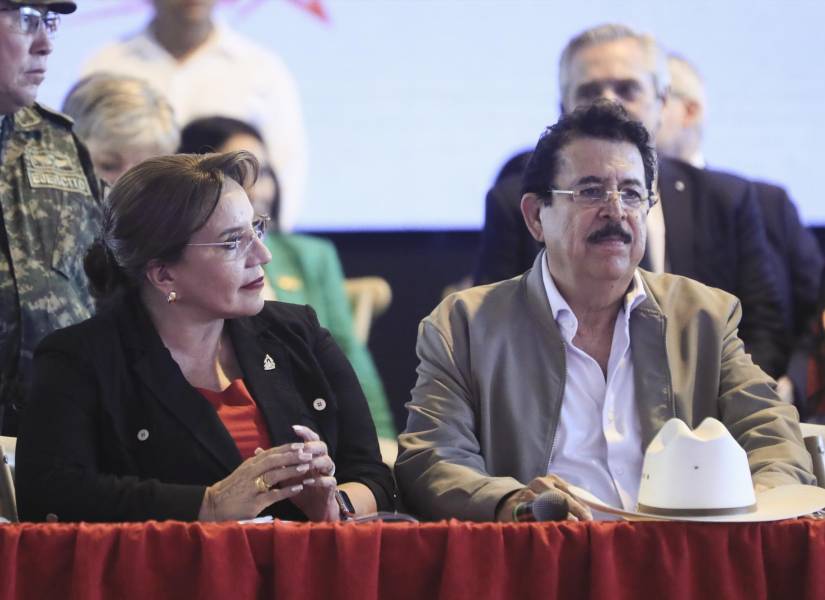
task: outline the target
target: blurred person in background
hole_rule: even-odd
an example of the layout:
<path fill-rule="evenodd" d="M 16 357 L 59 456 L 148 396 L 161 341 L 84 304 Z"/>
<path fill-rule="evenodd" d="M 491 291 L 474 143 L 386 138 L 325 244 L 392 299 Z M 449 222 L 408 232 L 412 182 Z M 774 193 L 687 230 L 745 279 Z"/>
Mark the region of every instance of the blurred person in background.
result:
<path fill-rule="evenodd" d="M 382 382 L 368 349 L 355 335 L 351 310 L 344 286 L 344 274 L 334 245 L 327 240 L 314 236 L 287 234 L 280 231 L 280 194 L 279 179 L 275 172 L 266 162 L 266 153 L 261 134 L 251 125 L 231 118 L 216 116 L 196 120 L 185 126 L 182 131 L 180 151 L 185 153 L 224 152 L 239 150 L 248 150 L 261 160 L 262 174 L 249 195 L 257 213 L 271 215 L 271 224 L 264 241 L 272 256 L 272 260 L 264 266 L 270 298 L 292 303 L 311 305 L 316 312 L 321 325 L 327 328 L 341 347 L 355 370 L 368 401 L 379 436 L 384 439 L 393 440 L 396 434 Z"/>
<path fill-rule="evenodd" d="M 137 164 L 151 157 L 175 153 L 179 143 L 180 133 L 170 104 L 160 93 L 143 80 L 109 73 L 98 73 L 80 80 L 69 92 L 63 104 L 63 111 L 74 119 L 74 130 L 89 149 L 96 174 L 112 186 L 122 174 Z"/>
<path fill-rule="evenodd" d="M 84 266 L 99 307 L 96 317 L 49 335 L 37 349 L 29 404 L 17 446 L 17 494 L 21 517 L 26 520 L 96 521 L 191 520 L 217 521 L 247 519 L 263 513 L 291 520 L 335 521 L 351 515 L 393 509 L 395 494 L 391 472 L 381 460 L 376 434 L 362 390 L 343 353 L 309 307 L 263 300 L 263 267 L 271 256 L 261 241 L 267 219 L 256 216 L 245 189 L 254 184 L 258 164 L 248 151 L 223 154 L 166 156 L 146 160 L 119 178 L 107 197 L 100 236 L 86 254 Z"/>
<path fill-rule="evenodd" d="M 179 123 L 186 123 L 198 117 L 220 114 L 234 117 L 254 124 L 262 132 L 270 162 L 278 173 L 282 184 L 282 229 L 291 229 L 302 204 L 307 170 L 306 136 L 297 85 L 292 75 L 278 56 L 215 21 L 214 14 L 217 0 L 153 0 L 154 12 L 145 30 L 105 46 L 83 68 L 84 75 L 99 71 L 119 73 L 146 80 L 169 99 Z"/>
<path fill-rule="evenodd" d="M 683 58 L 672 53 L 667 56 L 667 64 L 670 77 L 670 88 L 668 100 L 662 110 L 661 124 L 656 134 L 656 145 L 658 153 L 679 160 L 703 169 L 706 165 L 702 147 L 704 123 L 707 103 L 703 80 L 696 68 Z"/>
<path fill-rule="evenodd" d="M 91 244 L 100 224 L 100 187 L 87 151 L 73 133 L 70 119 L 36 102 L 37 92 L 46 75 L 48 58 L 54 48 L 52 40 L 59 28 L 60 15 L 75 12 L 76 4 L 70 1 L 40 0 L 35 2 L 0 0 L 0 433 L 15 436 L 31 378 L 31 365 L 34 348 L 48 332 L 88 319 L 94 308 L 82 267 L 83 250 Z"/>
<path fill-rule="evenodd" d="M 792 346 L 799 345 L 801 336 L 807 333 L 816 310 L 824 258 L 815 237 L 800 221 L 797 210 L 784 188 L 766 182 L 754 182 L 768 240 L 772 250 L 771 265 L 778 283 L 785 327 L 790 334 Z M 662 112 L 662 123 L 657 135 L 657 150 L 662 155 L 688 163 L 700 169 L 706 168 L 703 146 L 707 104 L 704 81 L 697 69 L 683 57 L 671 54 L 667 59 L 671 78 L 671 89 L 669 99 Z M 781 376 L 778 380 L 781 395 L 788 400 L 794 393 L 789 387 L 792 381 Z"/>

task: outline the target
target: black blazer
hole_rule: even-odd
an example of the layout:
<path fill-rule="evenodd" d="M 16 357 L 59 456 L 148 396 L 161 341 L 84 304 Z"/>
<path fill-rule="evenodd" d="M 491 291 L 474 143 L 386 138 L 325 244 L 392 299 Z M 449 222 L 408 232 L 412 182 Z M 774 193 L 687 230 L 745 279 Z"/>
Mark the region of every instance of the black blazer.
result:
<path fill-rule="evenodd" d="M 815 315 L 818 302 L 820 283 L 824 264 L 822 253 L 815 237 L 800 221 L 797 210 L 784 188 L 764 182 L 754 182 L 769 242 L 775 258 L 774 266 L 779 286 L 786 326 L 796 341 L 806 334 L 810 319 Z"/>
<path fill-rule="evenodd" d="M 62 521 L 135 521 L 153 519 L 196 520 L 206 487 L 225 477 L 241 463 L 239 451 L 210 403 L 187 382 L 156 331 L 140 301 L 132 295 L 83 323 L 50 334 L 35 353 L 33 382 L 17 445 L 16 482 L 21 519 L 40 521 L 52 512 Z M 346 358 L 309 307 L 269 301 L 259 315 L 227 322 L 244 381 L 264 416 L 274 446 L 298 440 L 290 426 L 299 423 L 314 429 L 328 445 L 339 482 L 359 481 L 371 488 L 380 510 L 393 510 L 395 494 L 391 473 L 381 460 L 375 431 L 362 390 Z M 267 512 L 281 518 L 306 519 L 290 501 L 275 503 Z M 322 411 L 312 407 L 317 397 L 326 400 Z M 267 355 L 274 360 L 275 369 L 263 369 Z"/>
<path fill-rule="evenodd" d="M 785 366 L 789 342 L 783 325 L 777 280 L 772 268 L 773 260 L 766 236 L 753 185 L 744 179 L 724 173 L 694 167 L 682 162 L 661 158 L 659 165 L 659 187 L 666 230 L 666 255 L 672 273 L 690 277 L 708 285 L 720 288 L 739 297 L 744 311 L 739 333 L 755 362 L 774 377 L 781 374 Z M 540 246 L 528 232 L 520 212 L 521 174 L 530 154 L 524 153 L 511 159 L 502 169 L 499 179 L 487 195 L 484 227 L 475 277 L 476 284 L 490 283 L 518 275 L 530 268 Z"/>

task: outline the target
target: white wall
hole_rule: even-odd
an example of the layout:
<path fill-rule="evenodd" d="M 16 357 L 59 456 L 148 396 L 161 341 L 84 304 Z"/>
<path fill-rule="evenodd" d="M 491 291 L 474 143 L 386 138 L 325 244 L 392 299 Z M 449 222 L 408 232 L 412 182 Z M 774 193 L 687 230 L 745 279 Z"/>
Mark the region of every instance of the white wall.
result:
<path fill-rule="evenodd" d="M 825 35 L 821 30 L 825 9 L 822 0 L 689 0 L 679 3 L 667 0 L 577 1 L 537 0 L 321 0 L 331 19 L 326 24 L 296 6 L 296 0 L 227 0 L 219 13 L 230 25 L 282 55 L 300 83 L 310 141 L 310 177 L 299 227 L 309 229 L 477 228 L 482 223 L 484 194 L 500 164 L 514 152 L 533 145 L 542 129 L 558 117 L 557 58 L 568 38 L 588 26 L 616 20 L 657 35 L 666 45 L 697 63 L 707 81 L 710 107 L 706 154 L 711 166 L 781 183 L 789 189 L 807 223 L 825 223 L 822 179 L 825 82 Z M 80 0 L 78 13 L 65 17 L 40 99 L 58 107 L 86 57 L 105 41 L 139 29 L 151 13 L 146 3 L 131 0 Z"/>

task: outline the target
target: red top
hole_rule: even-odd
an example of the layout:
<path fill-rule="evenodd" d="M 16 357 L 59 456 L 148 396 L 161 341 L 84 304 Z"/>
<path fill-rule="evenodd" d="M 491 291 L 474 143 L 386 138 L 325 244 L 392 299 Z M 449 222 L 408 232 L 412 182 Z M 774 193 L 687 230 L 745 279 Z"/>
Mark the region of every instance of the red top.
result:
<path fill-rule="evenodd" d="M 271 441 L 263 415 L 248 391 L 242 379 L 235 379 L 225 390 L 218 392 L 201 388 L 197 388 L 216 410 L 219 417 L 235 442 L 242 458 L 246 459 L 254 455 L 254 450 L 258 447 L 266 449 L 271 447 Z"/>

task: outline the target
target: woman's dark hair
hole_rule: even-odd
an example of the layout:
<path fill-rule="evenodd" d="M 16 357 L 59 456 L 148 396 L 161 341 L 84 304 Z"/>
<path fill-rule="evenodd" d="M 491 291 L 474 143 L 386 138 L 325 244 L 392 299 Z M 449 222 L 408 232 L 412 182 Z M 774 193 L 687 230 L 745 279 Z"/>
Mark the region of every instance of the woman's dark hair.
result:
<path fill-rule="evenodd" d="M 249 123 L 232 118 L 220 116 L 212 116 L 193 120 L 186 125 L 181 132 L 181 140 L 178 152 L 196 154 L 219 151 L 232 137 L 238 135 L 247 135 L 259 141 L 262 146 L 266 147 L 264 140 L 259 130 Z M 275 191 L 270 212 L 271 222 L 270 229 L 279 230 L 280 202 L 280 183 L 274 170 L 270 165 L 262 166 L 262 172 L 272 177 L 275 187 Z"/>
<path fill-rule="evenodd" d="M 155 258 L 168 263 L 176 263 L 194 233 L 204 226 L 217 206 L 227 177 L 244 187 L 252 186 L 258 175 L 258 162 L 250 152 L 239 151 L 220 154 L 182 154 L 152 158 L 132 168 L 120 178 L 112 188 L 105 202 L 101 235 L 88 250 L 84 260 L 84 269 L 87 275 L 92 295 L 99 301 L 103 301 L 124 290 L 137 288 L 143 280 L 147 264 Z"/>
<path fill-rule="evenodd" d="M 656 170 L 656 154 L 650 143 L 650 136 L 642 124 L 632 119 L 621 105 L 615 102 L 600 100 L 588 106 L 579 108 L 567 115 L 563 115 L 555 125 L 548 127 L 541 136 L 524 172 L 522 183 L 522 194 L 533 193 L 549 201 L 551 189 L 555 188 L 555 181 L 559 167 L 559 157 L 563 148 L 572 141 L 582 138 L 591 138 L 630 143 L 638 148 L 643 162 L 646 188 L 651 191 Z"/>

